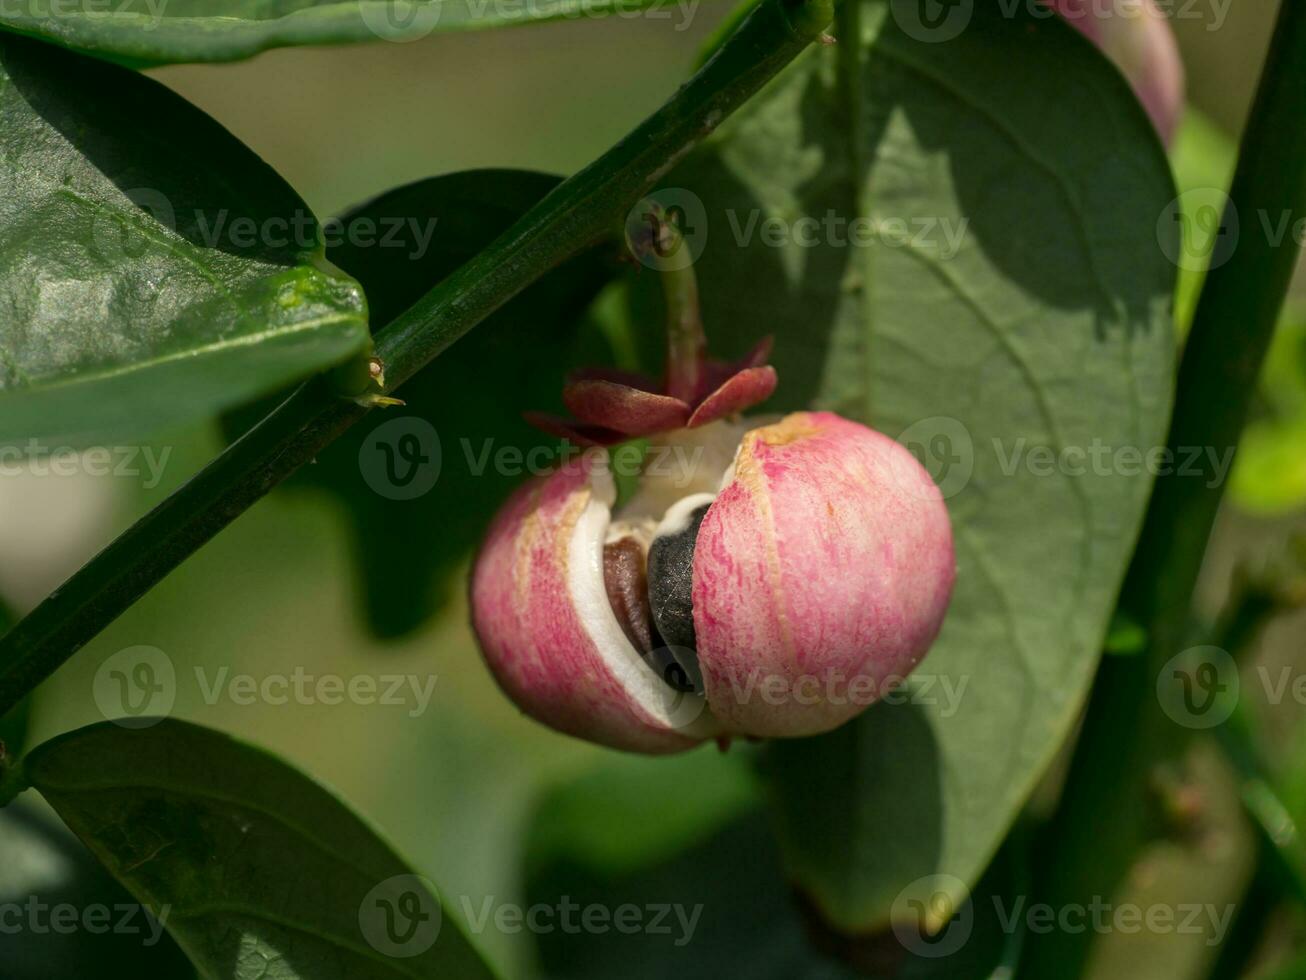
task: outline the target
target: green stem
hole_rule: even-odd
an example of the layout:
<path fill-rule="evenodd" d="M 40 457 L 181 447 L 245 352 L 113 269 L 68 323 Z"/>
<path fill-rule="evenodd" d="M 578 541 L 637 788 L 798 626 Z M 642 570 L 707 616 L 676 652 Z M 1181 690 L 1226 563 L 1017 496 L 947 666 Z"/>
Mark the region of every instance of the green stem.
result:
<path fill-rule="evenodd" d="M 1264 980 L 1306 980 L 1306 955 L 1298 954 L 1285 965 L 1264 975 Z M 1286 3 L 1292 0 L 1285 0 Z"/>
<path fill-rule="evenodd" d="M 1229 720 L 1214 731 L 1218 742 L 1238 774 L 1240 799 L 1256 833 L 1258 846 L 1257 872 L 1240 902 L 1233 930 L 1224 938 L 1211 980 L 1243 977 L 1261 945 L 1268 917 L 1284 897 L 1306 907 L 1306 844 L 1292 815 L 1278 791 L 1273 774 L 1257 744 L 1255 701 L 1245 696 L 1239 699 Z M 1239 570 L 1235 574 L 1234 593 L 1217 635 L 1218 644 L 1240 664 L 1244 664 L 1266 626 L 1279 615 L 1299 609 L 1305 604 L 1300 570 L 1289 570 L 1284 579 L 1269 571 L 1258 579 Z"/>
<path fill-rule="evenodd" d="M 1242 980 L 1249 975 L 1248 965 L 1260 951 L 1267 925 L 1278 905 L 1280 888 L 1263 869 L 1259 868 L 1254 875 L 1250 884 L 1237 903 L 1233 921 L 1220 944 L 1218 954 L 1205 980 Z"/>
<path fill-rule="evenodd" d="M 386 366 L 386 392 L 399 386 L 512 297 L 573 254 L 611 232 L 668 168 L 820 35 L 831 18 L 830 0 L 766 0 L 673 98 L 602 157 L 561 184 L 486 249 L 439 284 L 377 336 L 376 353 Z M 0 639 L 0 716 L 203 544 L 362 417 L 367 409 L 332 396 L 324 384 L 310 381 L 167 500 L 119 537 Z"/>
<path fill-rule="evenodd" d="M 1148 652 L 1135 656 L 1107 656 L 1100 668 L 1064 794 L 1045 839 L 1041 900 L 1060 907 L 1112 895 L 1148 837 L 1147 786 L 1156 763 L 1180 751 L 1189 733 L 1170 722 L 1160 710 L 1153 691 L 1158 670 L 1184 646 L 1192 605 L 1192 595 L 1223 489 L 1219 480 L 1174 474 L 1158 479 L 1120 602 L 1120 614 L 1146 631 Z M 1242 144 L 1229 202 L 1241 220 L 1241 237 L 1228 262 L 1208 273 L 1182 361 L 1168 445 L 1176 454 L 1189 447 L 1212 447 L 1218 452 L 1237 445 L 1257 378 L 1300 250 L 1290 234 L 1273 243 L 1264 232 L 1263 218 L 1274 228 L 1286 216 L 1291 224 L 1306 214 L 1306 127 L 1300 124 L 1306 97 L 1306 3 L 1284 3 Z M 1054 932 L 1032 938 L 1026 963 L 1031 976 L 1076 976 L 1083 970 L 1091 935 Z"/>
<path fill-rule="evenodd" d="M 673 220 L 655 209 L 650 211 L 649 218 L 655 226 L 652 263 L 658 270 L 666 308 L 667 355 L 665 375 L 667 394 L 692 404 L 701 396 L 707 355 L 707 345 L 701 314 L 697 282 L 689 246 Z"/>
<path fill-rule="evenodd" d="M 0 758 L 0 808 L 5 807 L 15 799 L 18 795 L 29 787 L 25 772 L 21 762 L 8 758 Z"/>

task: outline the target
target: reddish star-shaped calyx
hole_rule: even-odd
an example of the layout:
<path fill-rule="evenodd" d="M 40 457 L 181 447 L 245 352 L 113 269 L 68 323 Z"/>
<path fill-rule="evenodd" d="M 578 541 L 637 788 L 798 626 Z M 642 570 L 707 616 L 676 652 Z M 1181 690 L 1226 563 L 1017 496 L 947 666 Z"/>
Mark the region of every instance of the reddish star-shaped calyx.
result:
<path fill-rule="evenodd" d="M 764 337 L 742 360 L 732 362 L 710 359 L 699 310 L 697 286 L 687 247 L 676 225 L 655 209 L 646 215 L 657 234 L 635 249 L 647 263 L 660 270 L 667 310 L 668 363 L 661 383 L 639 373 L 604 367 L 583 369 L 567 377 L 562 400 L 575 419 L 528 412 L 527 419 L 539 428 L 580 445 L 610 445 L 634 438 L 682 428 L 695 428 L 748 409 L 770 397 L 779 381 L 774 367 L 768 364 L 773 339 Z"/>

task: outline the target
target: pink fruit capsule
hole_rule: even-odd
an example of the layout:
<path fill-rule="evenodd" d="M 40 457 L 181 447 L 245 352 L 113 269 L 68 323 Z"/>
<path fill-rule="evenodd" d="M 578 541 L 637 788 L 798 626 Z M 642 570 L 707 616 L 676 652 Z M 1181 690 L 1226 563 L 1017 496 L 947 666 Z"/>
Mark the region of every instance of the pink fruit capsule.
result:
<path fill-rule="evenodd" d="M 879 432 L 827 412 L 794 413 L 773 424 L 723 421 L 653 437 L 638 493 L 617 513 L 608 453 L 597 448 L 519 489 L 496 517 L 472 573 L 472 619 L 485 658 L 502 688 L 527 714 L 564 732 L 620 749 L 654 753 L 679 751 L 713 736 L 806 736 L 836 728 L 893 688 L 920 662 L 941 628 L 956 571 L 949 518 L 939 490 L 910 452 Z"/>

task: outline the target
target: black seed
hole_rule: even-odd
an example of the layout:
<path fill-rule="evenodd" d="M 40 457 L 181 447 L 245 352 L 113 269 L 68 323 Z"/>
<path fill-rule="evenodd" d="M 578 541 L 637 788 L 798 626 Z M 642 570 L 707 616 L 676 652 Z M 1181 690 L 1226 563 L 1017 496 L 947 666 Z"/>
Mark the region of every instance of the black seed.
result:
<path fill-rule="evenodd" d="M 650 546 L 647 572 L 651 613 L 657 631 L 669 646 L 688 651 L 696 651 L 696 640 L 692 603 L 693 565 L 695 546 L 700 527 L 710 505 L 706 503 L 693 511 L 685 527 L 677 533 L 656 537 Z M 698 675 L 696 662 L 690 675 Z"/>
<path fill-rule="evenodd" d="M 689 648 L 661 646 L 649 652 L 645 659 L 666 684 L 674 690 L 684 694 L 702 695 L 705 690 L 695 651 Z"/>

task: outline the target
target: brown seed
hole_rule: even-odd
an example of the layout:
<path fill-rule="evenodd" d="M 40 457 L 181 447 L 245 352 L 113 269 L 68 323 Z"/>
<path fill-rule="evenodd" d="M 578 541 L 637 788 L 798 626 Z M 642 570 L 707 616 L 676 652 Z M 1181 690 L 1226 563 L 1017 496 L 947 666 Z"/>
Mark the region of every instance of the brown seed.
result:
<path fill-rule="evenodd" d="M 645 567 L 646 559 L 643 547 L 635 538 L 629 537 L 605 544 L 604 550 L 604 579 L 609 602 L 626 636 L 638 650 L 647 655 L 655 649 Z"/>

